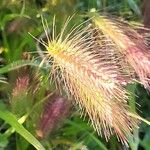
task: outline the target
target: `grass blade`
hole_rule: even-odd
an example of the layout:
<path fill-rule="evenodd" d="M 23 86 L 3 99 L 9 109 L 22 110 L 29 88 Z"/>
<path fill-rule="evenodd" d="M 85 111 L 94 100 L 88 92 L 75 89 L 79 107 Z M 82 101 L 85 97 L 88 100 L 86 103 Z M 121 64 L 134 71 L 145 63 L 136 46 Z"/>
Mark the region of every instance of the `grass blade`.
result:
<path fill-rule="evenodd" d="M 40 63 L 34 61 L 26 60 L 20 60 L 15 62 L 14 62 L 10 64 L 9 64 L 6 66 L 2 68 L 0 68 L 0 74 L 6 73 L 13 70 L 23 67 L 28 65 L 32 66 L 39 67 Z"/>
<path fill-rule="evenodd" d="M 10 112 L 4 109 L 6 108 L 2 107 L 2 105 L 0 105 L 0 118 L 3 119 L 3 120 L 14 128 L 18 134 L 19 134 L 23 137 L 38 150 L 45 150 L 45 149 L 37 139 L 29 132 L 20 124 L 15 116 Z"/>

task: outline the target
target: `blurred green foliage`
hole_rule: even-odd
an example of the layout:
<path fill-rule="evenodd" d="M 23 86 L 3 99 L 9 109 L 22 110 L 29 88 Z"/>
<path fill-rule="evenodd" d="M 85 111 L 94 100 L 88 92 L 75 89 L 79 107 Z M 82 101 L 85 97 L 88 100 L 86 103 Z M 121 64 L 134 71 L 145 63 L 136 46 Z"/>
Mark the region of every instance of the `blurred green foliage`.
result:
<path fill-rule="evenodd" d="M 87 124 L 88 120 L 83 121 L 75 107 L 71 110 L 70 115 L 64 122 L 60 128 L 56 129 L 54 133 L 50 134 L 47 138 L 38 141 L 32 136 L 36 136 L 35 128 L 43 108 L 43 102 L 47 93 L 51 93 L 53 86 L 49 84 L 48 78 L 49 74 L 49 66 L 43 66 L 39 67 L 41 60 L 37 53 L 37 42 L 27 33 L 29 32 L 37 38 L 43 33 L 43 28 L 41 18 L 41 14 L 47 21 L 49 26 L 51 27 L 54 15 L 56 16 L 56 23 L 59 32 L 67 17 L 76 13 L 78 17 L 75 17 L 74 23 L 82 22 L 86 11 L 90 10 L 91 8 L 95 8 L 102 13 L 106 13 L 109 15 L 113 15 L 122 17 L 129 21 L 133 21 L 142 22 L 142 15 L 141 10 L 142 2 L 139 0 L 1 0 L 0 3 L 0 79 L 0 118 L 4 120 L 0 120 L 0 150 L 31 150 L 36 148 L 40 145 L 40 150 L 42 150 L 40 143 L 44 146 L 46 150 L 52 150 L 50 149 L 61 150 L 116 150 L 129 149 L 124 147 L 118 142 L 116 137 L 114 136 L 107 142 L 96 134 L 90 125 Z M 142 86 L 135 84 L 137 85 L 131 85 L 127 88 L 133 92 L 131 107 L 134 111 L 136 105 L 142 112 L 140 115 L 148 120 L 150 119 L 150 106 L 149 99 L 150 97 L 147 91 L 146 92 Z M 131 139 L 129 144 L 130 144 L 132 150 L 150 150 L 150 127 L 143 123 L 142 122 L 139 131 L 135 131 L 135 140 Z M 18 77 L 21 78 L 25 76 L 29 76 L 30 84 L 28 91 L 24 90 L 17 95 L 17 97 L 13 95 Z M 16 120 L 25 117 L 23 121 L 18 123 Z M 136 103 L 140 104 L 141 107 L 137 106 Z M 6 116 L 2 113 L 6 112 Z M 28 138 L 28 142 L 24 140 Z"/>

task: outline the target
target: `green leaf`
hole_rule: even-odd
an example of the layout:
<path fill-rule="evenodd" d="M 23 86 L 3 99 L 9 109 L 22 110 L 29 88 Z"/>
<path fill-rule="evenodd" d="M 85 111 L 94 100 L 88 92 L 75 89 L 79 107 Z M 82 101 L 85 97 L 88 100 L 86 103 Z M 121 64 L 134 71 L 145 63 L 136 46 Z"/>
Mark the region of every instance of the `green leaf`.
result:
<path fill-rule="evenodd" d="M 3 74 L 16 69 L 23 67 L 28 65 L 38 67 L 40 66 L 40 63 L 34 61 L 26 60 L 18 60 L 20 61 L 16 61 L 10 64 L 9 64 L 6 66 L 2 68 L 0 68 L 0 74 Z"/>
<path fill-rule="evenodd" d="M 15 116 L 10 112 L 5 109 L 4 106 L 0 105 L 0 118 L 2 119 L 7 123 L 13 127 L 17 133 L 21 135 L 23 137 L 38 150 L 45 150 L 45 149 L 37 139 L 29 132 L 20 124 Z"/>
<path fill-rule="evenodd" d="M 4 19 L 3 17 L 0 24 L 2 31 L 4 28 L 6 23 L 9 21 L 18 17 L 30 18 L 30 17 L 26 15 L 22 15 L 13 13 L 14 14 L 8 14 L 4 16 Z"/>
<path fill-rule="evenodd" d="M 75 130 L 80 129 L 85 131 L 85 134 L 86 132 L 88 136 L 94 141 L 95 141 L 95 142 L 99 147 L 101 150 L 107 150 L 106 146 L 98 139 L 92 134 L 89 132 L 87 132 L 89 131 L 85 129 L 87 128 L 84 128 L 78 123 L 68 120 L 67 119 L 67 123 L 75 127 L 77 129 Z"/>
<path fill-rule="evenodd" d="M 131 109 L 130 108 L 131 112 L 136 112 L 136 96 L 135 92 L 137 87 L 137 84 L 135 83 L 133 84 L 131 84 L 127 85 L 127 90 L 128 90 L 130 94 L 129 95 L 129 105 Z"/>
<path fill-rule="evenodd" d="M 3 136 L 4 135 L 0 133 L 0 149 L 3 148 L 5 148 L 9 142 L 7 137 L 5 135 Z"/>
<path fill-rule="evenodd" d="M 131 9 L 139 16 L 141 16 L 141 12 L 138 6 L 134 0 L 127 0 L 128 3 Z"/>

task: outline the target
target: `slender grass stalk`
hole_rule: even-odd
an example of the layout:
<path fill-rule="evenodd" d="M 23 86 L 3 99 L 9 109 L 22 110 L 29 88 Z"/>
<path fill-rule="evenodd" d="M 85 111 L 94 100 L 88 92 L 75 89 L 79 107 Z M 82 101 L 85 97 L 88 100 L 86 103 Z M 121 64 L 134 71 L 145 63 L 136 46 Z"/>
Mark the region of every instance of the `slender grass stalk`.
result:
<path fill-rule="evenodd" d="M 129 116 L 130 114 L 130 116 L 142 121 L 148 125 L 150 126 L 150 121 L 147 120 L 143 118 L 138 115 L 132 113 L 128 113 Z"/>
<path fill-rule="evenodd" d="M 55 35 L 55 23 L 54 21 L 52 37 L 48 37 L 47 31 L 48 31 L 47 27 L 43 24 L 48 40 L 48 44 L 47 42 L 46 48 L 48 52 L 49 59 L 53 61 L 51 73 L 52 79 L 68 94 L 69 98 L 73 96 L 75 100 L 78 104 L 81 110 L 82 117 L 86 117 L 88 115 L 92 125 L 99 135 L 104 135 L 107 141 L 111 135 L 115 133 L 123 144 L 127 145 L 127 136 L 132 135 L 132 129 L 137 126 L 136 119 L 131 118 L 128 114 L 129 110 L 129 106 L 127 104 L 128 97 L 128 93 L 119 81 L 118 78 L 121 75 L 118 72 L 118 67 L 109 56 L 104 54 L 102 49 L 100 54 L 96 51 L 101 48 L 95 41 L 95 37 L 92 37 L 93 31 L 90 26 L 82 27 L 86 24 L 79 25 L 73 28 L 66 34 L 64 33 L 71 19 L 69 17 L 59 35 Z M 45 43 L 42 44 L 45 45 Z"/>

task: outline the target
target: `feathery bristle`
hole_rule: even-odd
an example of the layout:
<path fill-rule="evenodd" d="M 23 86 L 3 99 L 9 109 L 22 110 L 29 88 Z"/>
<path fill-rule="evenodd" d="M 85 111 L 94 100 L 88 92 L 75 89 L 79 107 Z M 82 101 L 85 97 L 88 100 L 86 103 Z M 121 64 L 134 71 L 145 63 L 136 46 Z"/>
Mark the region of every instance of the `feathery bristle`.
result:
<path fill-rule="evenodd" d="M 55 37 L 53 32 L 53 37 L 48 39 L 48 44 L 46 47 L 49 57 L 53 59 L 53 63 L 51 73 L 54 77 L 53 80 L 57 81 L 57 83 L 61 84 L 68 94 L 68 96 L 72 95 L 78 104 L 79 104 L 81 111 L 88 115 L 90 119 L 91 123 L 96 131 L 101 135 L 103 133 L 107 141 L 113 133 L 116 133 L 122 142 L 122 143 L 126 144 L 127 136 L 132 134 L 132 128 L 136 127 L 136 123 L 128 114 L 129 108 L 127 104 L 128 94 L 118 79 L 120 77 L 120 73 L 118 73 L 118 66 L 114 63 L 113 59 L 101 51 L 101 54 L 96 51 L 100 48 L 91 35 L 93 34 L 93 30 L 89 26 L 85 27 L 80 25 L 71 30 L 65 38 L 64 31 L 67 26 L 69 19 L 68 20 L 64 27 L 59 35 Z M 45 25 L 43 29 L 46 29 Z"/>
<path fill-rule="evenodd" d="M 119 82 L 123 85 L 125 85 L 131 82 L 133 82 L 135 72 L 131 70 L 133 70 L 129 65 L 128 63 L 124 58 L 123 54 L 119 53 L 117 49 L 118 49 L 112 40 L 107 36 L 103 34 L 100 30 L 96 28 L 95 30 L 96 34 L 96 36 L 93 32 L 93 36 L 95 37 L 95 41 L 97 44 L 97 51 L 99 58 L 97 59 L 105 59 L 107 56 L 107 61 L 112 62 L 108 65 L 112 66 L 110 65 L 116 66 L 116 71 L 118 75 L 117 78 Z M 93 26 L 92 27 L 93 29 Z"/>
<path fill-rule="evenodd" d="M 112 19 L 108 19 L 107 17 L 101 16 L 97 13 L 95 12 L 91 12 L 92 18 L 92 20 L 95 25 L 99 30 L 101 32 L 111 40 L 116 46 L 116 51 L 117 49 L 119 53 L 124 55 L 123 59 L 126 59 L 128 63 L 128 65 L 132 66 L 133 69 L 139 77 L 140 81 L 144 86 L 145 88 L 150 89 L 150 78 L 149 80 L 150 74 L 150 52 L 148 51 L 148 47 L 144 42 L 144 40 L 142 36 L 138 34 L 135 30 L 132 29 L 120 22 L 115 21 Z"/>

